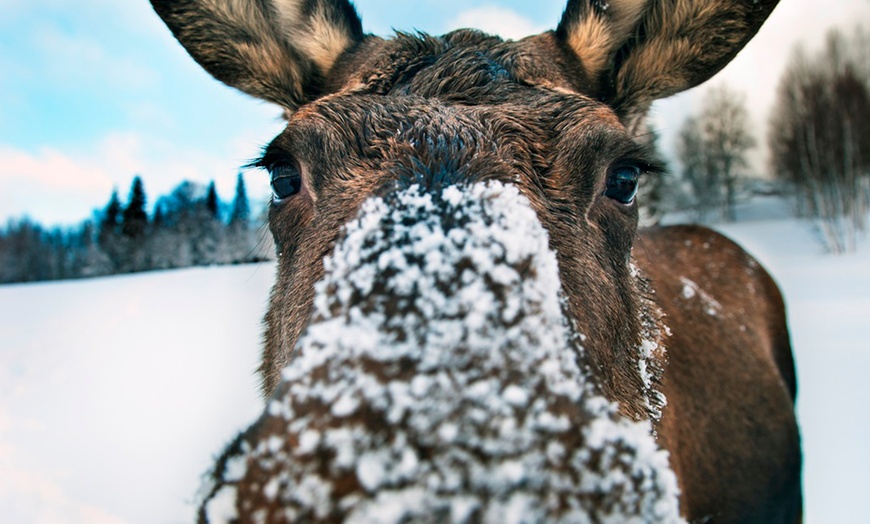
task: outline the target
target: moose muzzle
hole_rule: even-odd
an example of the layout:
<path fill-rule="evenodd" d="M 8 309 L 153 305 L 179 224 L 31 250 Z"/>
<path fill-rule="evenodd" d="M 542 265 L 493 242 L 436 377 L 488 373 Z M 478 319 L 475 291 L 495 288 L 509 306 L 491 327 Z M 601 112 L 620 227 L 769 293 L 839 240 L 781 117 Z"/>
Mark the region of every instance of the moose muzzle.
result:
<path fill-rule="evenodd" d="M 619 417 L 614 406 L 596 394 L 580 366 L 582 352 L 561 311 L 559 270 L 546 233 L 529 203 L 514 186 L 491 182 L 426 191 L 415 185 L 365 202 L 357 218 L 346 225 L 333 254 L 325 260 L 326 277 L 317 285 L 313 318 L 262 419 L 248 430 L 223 462 L 205 507 L 213 521 L 245 516 L 246 507 L 266 508 L 290 521 L 332 519 L 360 522 L 453 521 L 516 522 L 571 521 L 670 522 L 679 521 L 676 478 L 651 434 L 650 422 L 632 422 Z"/>

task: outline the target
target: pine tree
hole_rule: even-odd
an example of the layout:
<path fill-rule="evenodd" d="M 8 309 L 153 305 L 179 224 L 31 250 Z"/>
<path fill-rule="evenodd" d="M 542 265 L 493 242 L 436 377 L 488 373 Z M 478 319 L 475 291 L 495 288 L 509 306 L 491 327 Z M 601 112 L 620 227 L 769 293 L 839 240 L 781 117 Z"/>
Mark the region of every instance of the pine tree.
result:
<path fill-rule="evenodd" d="M 108 256 L 111 263 L 112 273 L 120 271 L 122 267 L 122 260 L 125 249 L 123 245 L 120 229 L 121 223 L 122 206 L 118 197 L 117 189 L 113 189 L 112 194 L 108 203 L 101 214 L 99 223 L 98 240 L 98 244 L 102 251 Z"/>
<path fill-rule="evenodd" d="M 57 254 L 52 243 L 57 241 L 38 224 L 26 218 L 19 221 L 10 223 L 6 230 L 3 248 L 6 253 L 0 253 L 0 260 L 6 259 L 0 273 L 3 282 L 30 282 L 54 279 L 60 277 L 57 267 Z"/>
<path fill-rule="evenodd" d="M 190 181 L 183 181 L 168 195 L 162 197 L 158 200 L 156 208 L 160 213 L 162 228 L 153 235 L 151 245 L 152 260 L 155 267 L 162 269 L 188 267 L 197 264 L 194 247 L 200 232 L 197 222 L 203 213 L 198 212 L 204 188 Z"/>
<path fill-rule="evenodd" d="M 149 268 L 153 270 L 163 270 L 181 267 L 182 259 L 189 248 L 188 244 L 183 244 L 179 239 L 177 224 L 177 214 L 173 215 L 172 211 L 167 211 L 169 197 L 164 196 L 159 199 L 155 206 L 151 226 L 151 231 L 147 238 L 146 245 L 149 261 Z"/>
<path fill-rule="evenodd" d="M 124 236 L 133 240 L 138 240 L 144 237 L 148 223 L 147 213 L 145 209 L 146 203 L 146 197 L 143 183 L 140 177 L 136 176 L 133 181 L 131 188 L 127 206 L 123 210 L 121 221 L 121 231 Z"/>
<path fill-rule="evenodd" d="M 233 200 L 230 218 L 230 224 L 234 224 L 240 222 L 246 223 L 249 219 L 250 215 L 250 211 L 248 199 L 246 193 L 246 189 L 244 179 L 242 174 L 240 171 L 237 176 L 237 181 L 234 200 Z"/>
<path fill-rule="evenodd" d="M 146 199 L 143 182 L 140 177 L 136 176 L 132 183 L 127 205 L 123 210 L 121 224 L 121 234 L 124 247 L 124 254 L 122 261 L 121 271 L 140 271 L 148 269 L 145 237 L 147 232 L 148 222 L 148 217 L 145 209 Z"/>
<path fill-rule="evenodd" d="M 217 220 L 220 220 L 219 202 L 214 181 L 211 181 L 208 187 L 205 203 L 206 209 L 211 217 Z"/>
<path fill-rule="evenodd" d="M 120 223 L 121 213 L 121 205 L 118 196 L 117 189 L 113 189 L 109 202 L 103 211 L 99 226 L 99 232 L 98 236 L 100 244 L 104 244 L 108 236 L 112 235 L 118 232 L 118 228 Z"/>
<path fill-rule="evenodd" d="M 154 231 L 158 231 L 165 226 L 165 220 L 163 211 L 161 206 L 156 206 L 154 211 L 152 220 L 152 224 Z"/>
<path fill-rule="evenodd" d="M 205 196 L 197 199 L 194 206 L 193 222 L 191 223 L 193 235 L 191 242 L 194 264 L 198 266 L 220 264 L 220 246 L 223 239 L 223 225 L 219 218 L 219 202 L 213 180 L 206 189 Z"/>
<path fill-rule="evenodd" d="M 230 219 L 228 245 L 229 251 L 227 258 L 229 263 L 243 263 L 252 260 L 255 243 L 254 232 L 250 223 L 250 209 L 243 177 L 240 171 L 237 176 L 237 181 L 235 195 L 232 205 Z"/>

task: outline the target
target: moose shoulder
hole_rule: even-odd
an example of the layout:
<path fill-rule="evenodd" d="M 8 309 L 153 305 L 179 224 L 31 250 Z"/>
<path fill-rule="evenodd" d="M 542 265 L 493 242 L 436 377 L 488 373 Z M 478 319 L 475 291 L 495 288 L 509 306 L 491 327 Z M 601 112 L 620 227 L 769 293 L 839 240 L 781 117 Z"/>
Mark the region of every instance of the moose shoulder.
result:
<path fill-rule="evenodd" d="M 270 173 L 274 195 L 269 221 L 279 253 L 278 274 L 266 319 L 266 345 L 261 369 L 268 405 L 261 419 L 240 435 L 219 460 L 199 517 L 211 521 L 494 522 L 675 522 L 795 522 L 801 520 L 800 443 L 793 410 L 796 387 L 782 299 L 770 277 L 739 247 L 709 230 L 687 227 L 637 231 L 637 179 L 661 170 L 633 135 L 653 101 L 698 85 L 726 65 L 758 29 L 777 3 L 772 0 L 571 0 L 556 30 L 514 42 L 463 29 L 440 37 L 400 34 L 389 40 L 365 34 L 352 5 L 344 0 L 152 0 L 153 6 L 188 52 L 218 80 L 284 108 L 289 123 L 258 163 Z"/>

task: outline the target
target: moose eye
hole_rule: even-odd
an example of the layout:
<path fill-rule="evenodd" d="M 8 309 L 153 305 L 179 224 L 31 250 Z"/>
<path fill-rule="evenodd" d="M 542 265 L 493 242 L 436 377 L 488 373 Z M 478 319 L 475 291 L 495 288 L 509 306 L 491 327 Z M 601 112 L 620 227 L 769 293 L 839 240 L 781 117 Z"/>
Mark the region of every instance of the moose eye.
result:
<path fill-rule="evenodd" d="M 638 190 L 638 185 L 640 170 L 637 167 L 625 166 L 614 169 L 608 176 L 604 195 L 623 204 L 631 204 L 635 198 Z"/>
<path fill-rule="evenodd" d="M 283 162 L 273 164 L 268 168 L 271 178 L 271 185 L 275 201 L 282 201 L 299 193 L 302 183 L 301 174 L 298 167 L 293 163 L 288 163 Z"/>

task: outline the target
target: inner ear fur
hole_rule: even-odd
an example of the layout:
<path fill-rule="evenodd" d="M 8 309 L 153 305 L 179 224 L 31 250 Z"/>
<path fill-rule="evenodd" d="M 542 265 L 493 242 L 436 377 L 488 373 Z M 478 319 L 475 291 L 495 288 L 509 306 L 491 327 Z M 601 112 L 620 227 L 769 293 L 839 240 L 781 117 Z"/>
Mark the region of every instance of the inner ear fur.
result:
<path fill-rule="evenodd" d="M 595 95 L 613 107 L 624 119 L 631 120 L 634 115 L 644 114 L 654 100 L 678 93 L 706 81 L 728 64 L 755 34 L 777 4 L 779 0 L 570 0 L 555 35 L 578 59 Z"/>
<path fill-rule="evenodd" d="M 178 40 L 198 63 L 217 79 L 252 96 L 278 104 L 291 110 L 318 94 L 325 76 L 342 54 L 364 38 L 361 22 L 351 3 L 346 0 L 151 0 L 152 6 Z"/>

